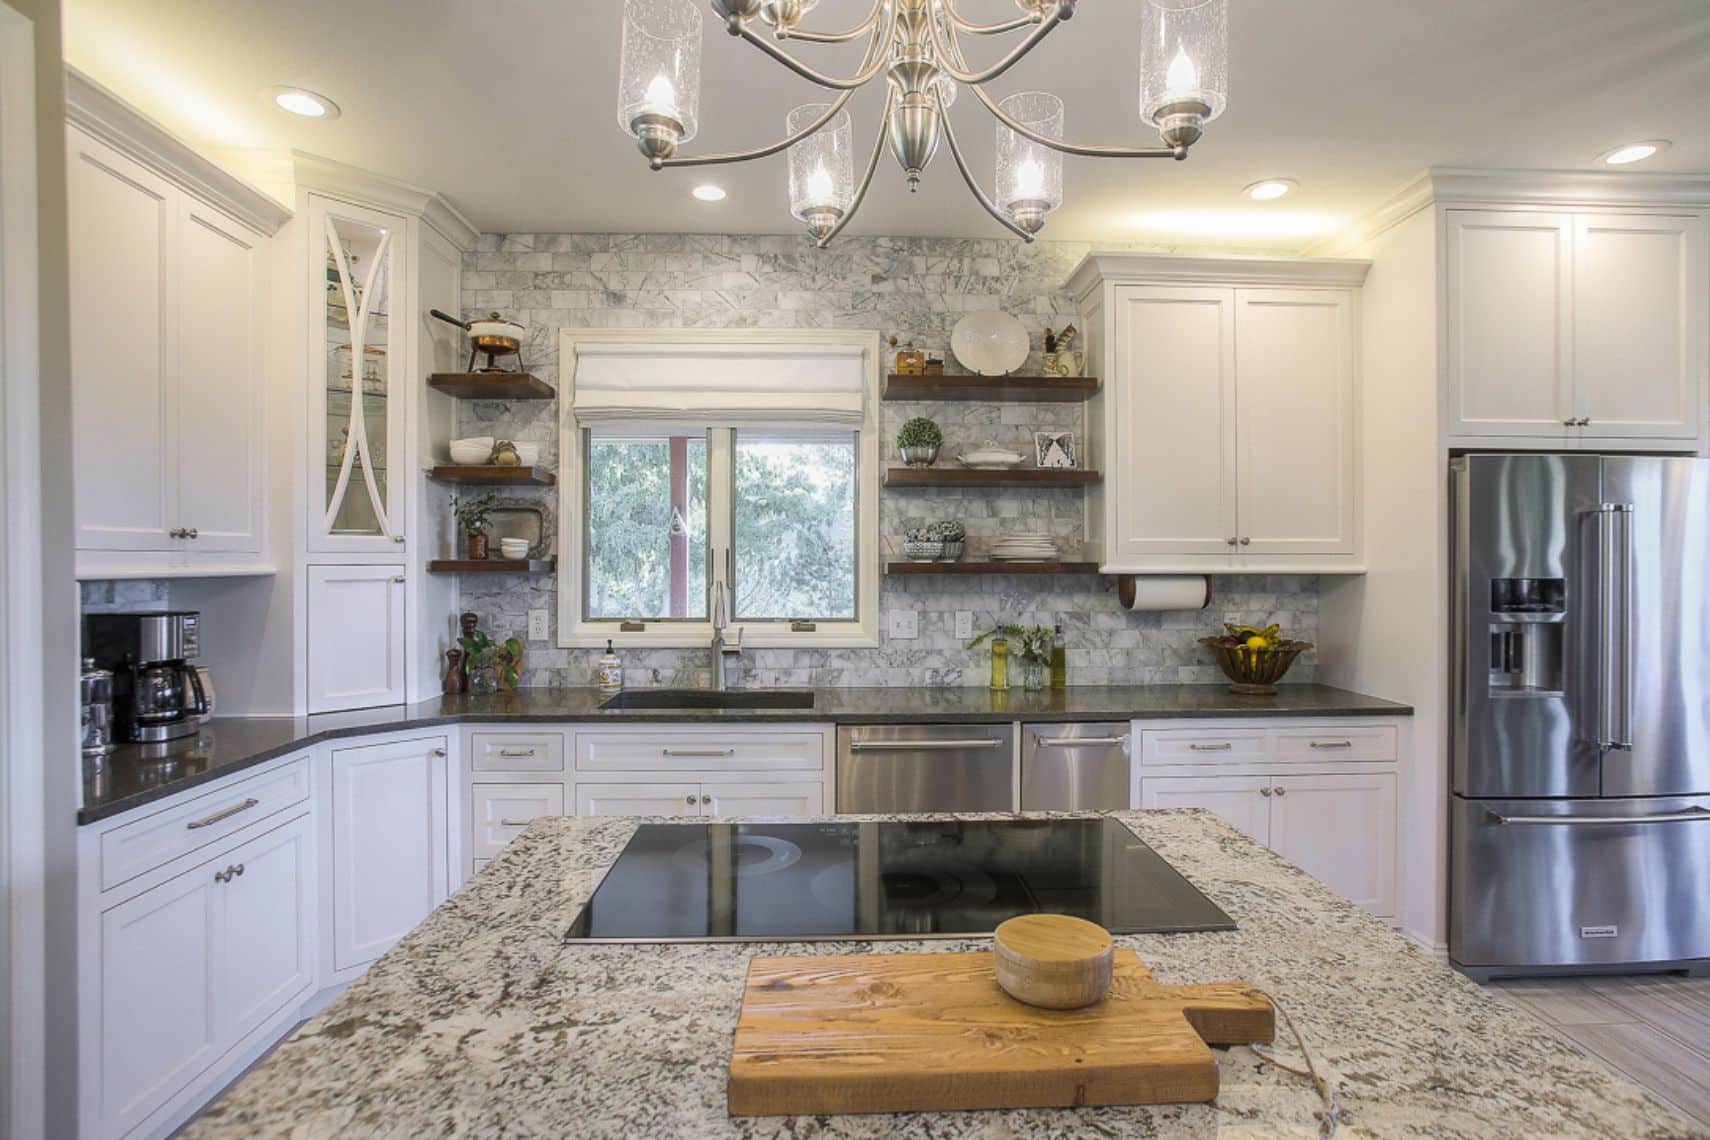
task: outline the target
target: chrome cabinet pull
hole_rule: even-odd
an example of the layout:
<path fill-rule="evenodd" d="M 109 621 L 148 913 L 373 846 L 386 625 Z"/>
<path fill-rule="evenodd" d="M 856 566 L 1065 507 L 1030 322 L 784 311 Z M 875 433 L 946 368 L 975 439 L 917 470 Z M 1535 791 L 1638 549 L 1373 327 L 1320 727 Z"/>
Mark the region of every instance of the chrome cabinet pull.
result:
<path fill-rule="evenodd" d="M 239 803 L 228 807 L 200 819 L 187 823 L 187 829 L 194 830 L 211 826 L 224 820 L 258 805 L 260 801 L 256 798 L 250 797 Z"/>
<path fill-rule="evenodd" d="M 1049 747 L 1112 746 L 1125 746 L 1128 742 L 1128 736 L 1073 738 L 1075 737 L 1049 737 L 1036 733 L 1036 743 L 1040 748 Z"/>
<path fill-rule="evenodd" d="M 993 738 L 978 738 L 955 740 L 852 741 L 849 745 L 851 751 L 951 750 L 980 748 L 987 749 L 999 747 L 1003 742 Z"/>
<path fill-rule="evenodd" d="M 1349 749 L 1353 747 L 1352 741 L 1348 740 L 1324 741 L 1314 740 L 1309 742 L 1309 748 L 1316 750 L 1334 750 Z"/>
<path fill-rule="evenodd" d="M 526 749 L 509 749 L 501 748 L 498 753 L 501 757 L 512 758 L 533 758 L 536 754 L 536 750 L 532 748 Z"/>
<path fill-rule="evenodd" d="M 429 755 L 435 758 L 443 758 L 447 756 L 447 750 L 444 748 L 435 748 L 430 750 Z"/>
<path fill-rule="evenodd" d="M 1192 751 L 1211 752 L 1232 751 L 1233 745 L 1230 741 L 1214 744 L 1190 743 L 1188 747 Z"/>
<path fill-rule="evenodd" d="M 735 748 L 713 749 L 681 749 L 663 748 L 662 755 L 669 758 L 721 758 L 734 756 Z"/>
<path fill-rule="evenodd" d="M 214 877 L 215 881 L 221 883 L 230 883 L 234 878 L 242 876 L 245 869 L 242 863 L 234 865 L 229 865 L 222 871 L 215 872 Z"/>
<path fill-rule="evenodd" d="M 502 827 L 526 827 L 533 821 L 530 819 L 518 819 L 502 818 L 499 822 Z"/>
<path fill-rule="evenodd" d="M 1511 816 L 1487 810 L 1485 814 L 1486 822 L 1499 825 L 1548 826 L 1579 825 L 1607 825 L 1710 821 L 1710 809 L 1694 806 L 1679 811 L 1640 815 L 1581 815 Z"/>
<path fill-rule="evenodd" d="M 395 584 L 402 584 L 406 582 L 406 577 L 401 575 L 390 577 L 390 581 Z"/>

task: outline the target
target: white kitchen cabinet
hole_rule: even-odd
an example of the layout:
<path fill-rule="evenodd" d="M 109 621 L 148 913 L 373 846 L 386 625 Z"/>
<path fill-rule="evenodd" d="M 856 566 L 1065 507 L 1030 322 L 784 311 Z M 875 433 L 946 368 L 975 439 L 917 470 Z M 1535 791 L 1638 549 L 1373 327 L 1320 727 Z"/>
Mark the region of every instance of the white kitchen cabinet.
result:
<path fill-rule="evenodd" d="M 702 782 L 700 791 L 702 815 L 711 816 L 759 816 L 809 818 L 823 814 L 823 784 L 816 782 L 721 782 Z"/>
<path fill-rule="evenodd" d="M 397 704 L 406 701 L 406 653 L 407 647 L 405 573 L 402 565 L 310 565 L 307 576 L 307 656 L 308 712 L 315 713 Z"/>
<path fill-rule="evenodd" d="M 1270 779 L 1269 816 L 1269 847 L 1375 915 L 1396 914 L 1395 838 L 1397 826 L 1397 777 L 1393 772 L 1279 775 Z"/>
<path fill-rule="evenodd" d="M 1443 215 L 1445 369 L 1450 445 L 1479 446 L 1482 441 L 1537 441 L 1541 446 L 1592 449 L 1619 447 L 1686 449 L 1703 437 L 1710 333 L 1710 262 L 1704 214 L 1578 212 L 1541 209 L 1484 210 L 1446 209 Z"/>
<path fill-rule="evenodd" d="M 575 791 L 576 816 L 697 816 L 701 814 L 700 802 L 701 788 L 700 783 L 672 783 L 620 784 L 578 784 Z"/>
<path fill-rule="evenodd" d="M 342 972 L 372 962 L 417 925 L 447 896 L 449 881 L 448 748 L 445 736 L 433 736 L 331 750 L 327 830 L 330 834 L 330 869 L 325 881 L 330 889 L 332 969 Z"/>
<path fill-rule="evenodd" d="M 1270 845 L 1269 799 L 1265 794 L 1270 786 L 1270 777 L 1259 775 L 1230 775 L 1147 778 L 1142 781 L 1140 806 L 1144 809 L 1201 808 L 1209 810 L 1259 843 Z"/>
<path fill-rule="evenodd" d="M 469 851 L 472 858 L 483 859 L 493 857 L 537 818 L 563 816 L 565 807 L 563 784 L 480 783 L 472 786 L 470 799 L 474 838 Z"/>
<path fill-rule="evenodd" d="M 1105 479 L 1088 493 L 1095 544 L 1101 544 L 1104 573 L 1358 573 L 1361 569 L 1359 392 L 1357 362 L 1358 290 L 1369 263 L 1094 253 L 1084 261 L 1068 282 L 1091 329 L 1089 345 L 1102 354 L 1103 390 L 1091 400 L 1088 416 Z"/>
<path fill-rule="evenodd" d="M 72 368 L 78 569 L 80 575 L 265 573 L 263 563 L 262 317 L 268 236 L 181 188 L 142 161 L 73 125 L 67 129 Z"/>

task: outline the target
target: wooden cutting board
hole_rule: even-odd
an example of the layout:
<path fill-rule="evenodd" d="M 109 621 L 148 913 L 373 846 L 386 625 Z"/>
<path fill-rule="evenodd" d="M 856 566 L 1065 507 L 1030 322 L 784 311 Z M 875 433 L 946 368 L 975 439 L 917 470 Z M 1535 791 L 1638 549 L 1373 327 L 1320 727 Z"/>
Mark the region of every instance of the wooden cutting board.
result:
<path fill-rule="evenodd" d="M 1271 1005 L 1242 983 L 1161 986 L 1132 950 L 1116 950 L 1110 996 L 1094 1005 L 1072 1010 L 1041 1009 L 1018 1002 L 999 989 L 991 952 L 759 958 L 750 961 L 730 1071 L 728 1106 L 731 1115 L 820 1114 L 1139 1104 L 1214 1100 L 1219 1072 L 1208 1045 L 1270 1042 L 1275 1030 Z"/>

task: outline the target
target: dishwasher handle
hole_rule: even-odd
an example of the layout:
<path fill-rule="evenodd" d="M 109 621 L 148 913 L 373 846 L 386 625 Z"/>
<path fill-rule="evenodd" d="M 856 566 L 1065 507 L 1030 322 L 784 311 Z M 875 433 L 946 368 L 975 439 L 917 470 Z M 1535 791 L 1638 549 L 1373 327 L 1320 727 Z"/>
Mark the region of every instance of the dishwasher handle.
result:
<path fill-rule="evenodd" d="M 934 751 L 999 748 L 1004 742 L 999 738 L 975 738 L 969 739 L 871 741 L 850 741 L 847 747 L 851 751 Z"/>
<path fill-rule="evenodd" d="M 1130 738 L 1126 735 L 1103 737 L 1053 737 L 1037 732 L 1035 738 L 1038 747 L 1090 747 L 1094 746 L 1107 747 L 1127 746 Z"/>

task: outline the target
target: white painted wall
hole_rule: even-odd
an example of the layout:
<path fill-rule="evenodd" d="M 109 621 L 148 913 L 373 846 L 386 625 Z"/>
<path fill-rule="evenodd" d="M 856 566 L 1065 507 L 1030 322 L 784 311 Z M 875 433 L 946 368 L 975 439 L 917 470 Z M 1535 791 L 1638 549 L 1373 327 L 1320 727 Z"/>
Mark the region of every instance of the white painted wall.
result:
<path fill-rule="evenodd" d="M 1367 575 L 1348 578 L 1325 577 L 1322 583 L 1318 678 L 1327 683 L 1382 695 L 1414 705 L 1401 788 L 1400 921 L 1408 934 L 1433 949 L 1446 944 L 1444 895 L 1447 720 L 1447 467 L 1439 417 L 1436 213 L 1429 205 L 1348 254 L 1374 261 L 1362 294 L 1362 354 Z"/>

